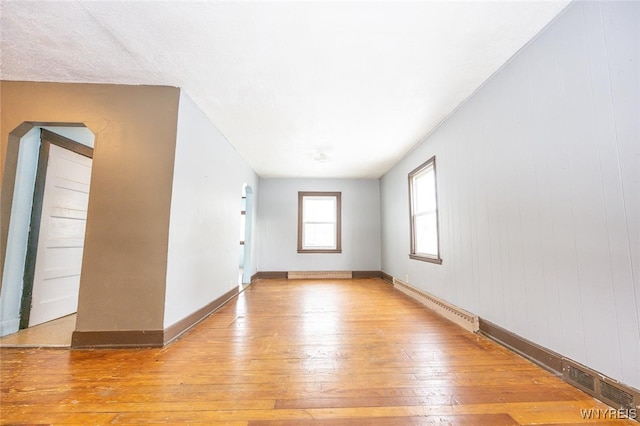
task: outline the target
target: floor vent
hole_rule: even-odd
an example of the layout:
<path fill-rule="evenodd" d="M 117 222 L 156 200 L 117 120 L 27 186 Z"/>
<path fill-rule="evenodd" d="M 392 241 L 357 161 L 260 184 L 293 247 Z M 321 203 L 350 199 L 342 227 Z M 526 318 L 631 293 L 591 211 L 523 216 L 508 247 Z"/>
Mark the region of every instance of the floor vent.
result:
<path fill-rule="evenodd" d="M 605 377 L 604 380 L 599 380 L 600 390 L 600 397 L 604 402 L 608 402 L 611 405 L 623 409 L 640 411 L 640 396 L 640 392 L 635 392 L 635 396 L 632 389 L 624 390 L 620 384 L 610 380 Z M 640 422 L 640 413 L 639 411 L 637 420 Z"/>
<path fill-rule="evenodd" d="M 596 390 L 596 382 L 595 377 L 591 374 L 573 365 L 568 365 L 564 371 L 565 376 L 565 380 L 584 390 L 593 395 L 595 394 Z"/>
<path fill-rule="evenodd" d="M 476 333 L 479 329 L 479 321 L 478 317 L 436 297 L 420 290 L 403 281 L 393 278 L 394 289 L 395 288 L 437 313 L 447 319 L 453 322 L 467 330 Z"/>
<path fill-rule="evenodd" d="M 623 408 L 630 409 L 635 408 L 634 403 L 634 399 L 633 395 L 617 387 L 602 380 L 600 380 L 600 393 L 602 397 L 610 401 Z"/>
<path fill-rule="evenodd" d="M 352 279 L 352 271 L 290 271 L 287 275 L 288 279 Z"/>
<path fill-rule="evenodd" d="M 563 362 L 563 372 L 564 380 L 615 408 L 636 414 L 634 420 L 640 421 L 640 391 L 618 382 L 564 357 Z"/>

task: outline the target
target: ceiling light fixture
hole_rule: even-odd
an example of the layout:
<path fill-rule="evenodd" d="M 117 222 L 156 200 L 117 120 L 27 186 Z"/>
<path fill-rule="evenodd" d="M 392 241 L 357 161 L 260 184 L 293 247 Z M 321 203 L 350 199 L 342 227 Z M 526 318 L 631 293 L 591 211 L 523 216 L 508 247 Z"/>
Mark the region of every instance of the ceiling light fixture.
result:
<path fill-rule="evenodd" d="M 324 152 L 320 152 L 314 156 L 314 160 L 323 163 L 328 161 L 328 157 Z"/>

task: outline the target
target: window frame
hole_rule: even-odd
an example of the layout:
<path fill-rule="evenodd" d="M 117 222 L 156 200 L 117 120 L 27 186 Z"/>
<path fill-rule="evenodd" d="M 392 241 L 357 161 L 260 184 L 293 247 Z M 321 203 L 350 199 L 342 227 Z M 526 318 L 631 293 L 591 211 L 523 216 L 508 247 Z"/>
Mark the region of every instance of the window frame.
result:
<path fill-rule="evenodd" d="M 297 253 L 342 253 L 341 242 L 341 192 L 325 192 L 303 191 L 298 191 L 298 242 Z M 304 197 L 335 197 L 336 201 L 336 233 L 335 237 L 336 245 L 336 249 L 328 249 L 324 248 L 320 249 L 314 249 L 304 248 L 303 243 L 304 213 Z"/>
<path fill-rule="evenodd" d="M 410 248 L 409 256 L 411 259 L 438 264 L 442 264 L 442 260 L 440 250 L 439 210 L 437 182 L 436 157 L 433 156 L 423 163 L 408 174 L 409 192 Z M 430 167 L 432 168 L 434 177 L 435 214 L 436 218 L 436 249 L 437 253 L 433 254 L 427 253 L 420 253 L 416 252 L 416 238 L 417 240 L 415 221 L 416 216 L 415 211 L 415 200 L 414 181 L 417 176 L 421 175 L 424 171 Z"/>

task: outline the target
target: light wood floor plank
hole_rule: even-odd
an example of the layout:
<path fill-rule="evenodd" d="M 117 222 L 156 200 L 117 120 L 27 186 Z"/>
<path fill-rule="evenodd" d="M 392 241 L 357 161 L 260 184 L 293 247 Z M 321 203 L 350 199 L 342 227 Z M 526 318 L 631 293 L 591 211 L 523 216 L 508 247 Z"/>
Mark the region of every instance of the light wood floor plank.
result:
<path fill-rule="evenodd" d="M 547 372 L 480 335 L 471 334 L 432 313 L 379 279 L 349 280 L 261 280 L 168 347 L 157 349 L 68 351 L 57 349 L 0 348 L 0 421 L 4 424 L 223 424 L 255 426 L 325 424 L 366 425 L 458 424 L 462 425 L 583 424 L 581 410 L 609 408 Z M 596 419 L 593 424 L 638 424 L 624 419 L 604 422 Z"/>

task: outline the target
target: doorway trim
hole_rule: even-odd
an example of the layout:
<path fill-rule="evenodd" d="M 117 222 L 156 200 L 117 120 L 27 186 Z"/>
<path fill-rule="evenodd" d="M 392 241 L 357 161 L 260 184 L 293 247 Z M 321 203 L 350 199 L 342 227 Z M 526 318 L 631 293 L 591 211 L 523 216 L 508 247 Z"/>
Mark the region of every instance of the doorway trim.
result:
<path fill-rule="evenodd" d="M 93 158 L 93 148 L 84 145 L 56 134 L 45 129 L 41 129 L 41 141 L 39 153 L 31 214 L 30 227 L 27 243 L 27 249 L 23 279 L 23 287 L 20 308 L 20 318 L 19 329 L 23 329 L 28 328 L 31 310 L 32 299 L 37 251 L 44 194 L 46 176 L 48 165 L 50 146 L 52 144 L 89 158 Z"/>
<path fill-rule="evenodd" d="M 244 239 L 244 244 L 242 245 L 243 255 L 243 272 L 241 282 L 243 288 L 251 284 L 251 272 L 253 269 L 253 263 L 252 252 L 253 244 L 252 240 L 253 234 L 254 199 L 253 188 L 249 185 L 245 184 L 243 186 L 243 194 L 245 199 L 244 214 L 245 218 Z"/>

